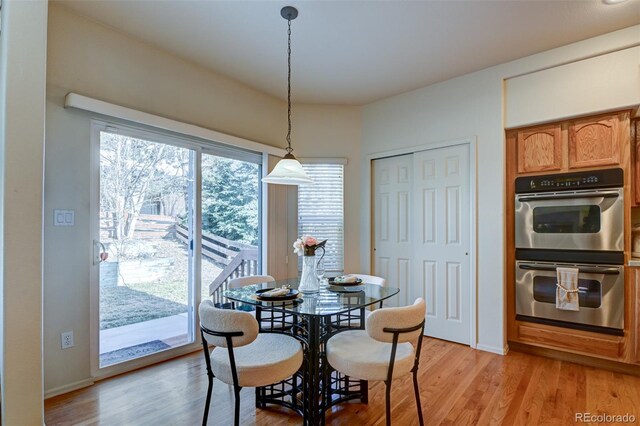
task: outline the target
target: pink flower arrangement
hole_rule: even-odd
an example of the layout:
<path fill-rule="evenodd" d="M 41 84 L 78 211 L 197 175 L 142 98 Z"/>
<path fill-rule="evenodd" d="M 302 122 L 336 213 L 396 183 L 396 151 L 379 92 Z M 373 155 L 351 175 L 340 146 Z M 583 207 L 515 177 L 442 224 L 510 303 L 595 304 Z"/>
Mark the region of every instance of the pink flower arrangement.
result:
<path fill-rule="evenodd" d="M 309 236 L 303 236 L 302 239 L 304 245 L 309 246 L 317 245 L 318 241 L 315 237 Z"/>
<path fill-rule="evenodd" d="M 306 255 L 313 255 L 316 249 L 324 246 L 327 240 L 319 242 L 317 238 L 308 235 L 304 235 L 296 240 L 293 244 L 294 252 L 296 254 L 299 256 Z"/>

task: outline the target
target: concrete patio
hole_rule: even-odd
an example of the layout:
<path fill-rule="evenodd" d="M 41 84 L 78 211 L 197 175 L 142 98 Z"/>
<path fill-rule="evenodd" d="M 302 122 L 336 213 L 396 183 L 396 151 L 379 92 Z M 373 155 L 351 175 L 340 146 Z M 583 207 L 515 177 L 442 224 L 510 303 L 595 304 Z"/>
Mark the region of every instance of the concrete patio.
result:
<path fill-rule="evenodd" d="M 109 329 L 100 331 L 100 353 L 102 354 L 116 350 L 126 348 L 156 340 L 160 340 L 173 347 L 187 343 L 188 339 L 187 331 L 188 329 L 188 322 L 187 313 L 175 315 L 166 317 Z"/>

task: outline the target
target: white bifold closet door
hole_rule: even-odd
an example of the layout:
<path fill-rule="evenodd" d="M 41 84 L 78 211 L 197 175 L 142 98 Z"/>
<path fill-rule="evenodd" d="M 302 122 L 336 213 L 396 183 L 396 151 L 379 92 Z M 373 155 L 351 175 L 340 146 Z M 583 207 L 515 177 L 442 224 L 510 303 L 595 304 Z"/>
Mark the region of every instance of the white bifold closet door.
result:
<path fill-rule="evenodd" d="M 416 297 L 424 297 L 427 306 L 425 335 L 466 344 L 470 344 L 470 267 L 469 256 L 471 207 L 470 202 L 469 145 L 455 145 L 374 161 L 374 258 L 375 273 L 386 278 L 391 286 L 397 286 L 401 290 L 397 303 L 401 305 L 411 304 Z"/>

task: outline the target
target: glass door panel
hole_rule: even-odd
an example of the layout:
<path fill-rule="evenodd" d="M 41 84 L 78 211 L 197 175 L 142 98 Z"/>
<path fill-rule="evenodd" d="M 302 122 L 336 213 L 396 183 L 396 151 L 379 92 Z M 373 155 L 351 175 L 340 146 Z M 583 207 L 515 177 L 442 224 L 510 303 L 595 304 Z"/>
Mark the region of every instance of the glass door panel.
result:
<path fill-rule="evenodd" d="M 225 302 L 221 296 L 221 291 L 227 288 L 228 281 L 233 278 L 261 274 L 260 247 L 261 235 L 260 231 L 261 203 L 259 181 L 261 166 L 256 163 L 203 153 L 201 162 L 202 178 L 202 226 L 201 257 L 202 299 L 213 297 L 214 303 L 221 304 Z"/>
<path fill-rule="evenodd" d="M 194 217 L 193 213 L 195 152 L 189 149 L 129 136 L 118 132 L 100 131 L 100 209 L 99 244 L 100 249 L 99 294 L 100 329 L 99 334 L 99 367 L 102 368 L 194 342 L 193 319 L 194 291 L 192 242 Z"/>

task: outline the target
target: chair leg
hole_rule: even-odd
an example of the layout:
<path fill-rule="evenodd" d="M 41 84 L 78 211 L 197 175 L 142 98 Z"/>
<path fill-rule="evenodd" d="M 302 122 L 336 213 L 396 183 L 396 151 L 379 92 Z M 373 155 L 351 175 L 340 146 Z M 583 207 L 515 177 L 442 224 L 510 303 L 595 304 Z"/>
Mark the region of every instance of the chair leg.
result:
<path fill-rule="evenodd" d="M 240 406 L 240 393 L 241 387 L 235 387 L 234 385 L 235 406 L 234 419 L 234 426 L 239 426 Z"/>
<path fill-rule="evenodd" d="M 360 380 L 361 396 L 361 403 L 368 404 L 368 382 L 364 380 Z"/>
<path fill-rule="evenodd" d="M 420 426 L 423 426 L 424 424 L 422 409 L 418 384 L 417 377 L 417 368 L 413 373 L 413 379 L 414 389 L 417 407 L 418 413 L 419 422 Z"/>
<path fill-rule="evenodd" d="M 391 411 L 390 396 L 391 384 L 391 380 L 387 381 L 385 381 L 386 389 L 386 393 L 385 391 L 386 397 L 386 426 L 391 426 Z"/>
<path fill-rule="evenodd" d="M 206 400 L 202 425 L 205 426 L 207 425 L 209 410 L 212 391 L 213 381 L 213 377 L 210 375 L 208 375 L 208 388 Z"/>

